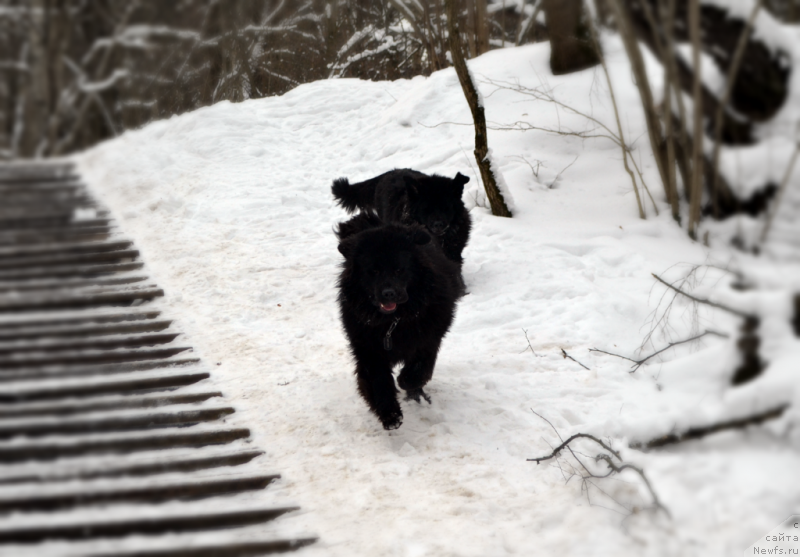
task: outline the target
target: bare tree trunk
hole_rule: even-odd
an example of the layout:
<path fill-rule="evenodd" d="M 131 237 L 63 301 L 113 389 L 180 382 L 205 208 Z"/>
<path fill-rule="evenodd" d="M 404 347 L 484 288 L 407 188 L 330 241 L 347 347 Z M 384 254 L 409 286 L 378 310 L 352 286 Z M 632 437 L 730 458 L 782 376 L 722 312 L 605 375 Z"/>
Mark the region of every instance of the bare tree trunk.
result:
<path fill-rule="evenodd" d="M 475 58 L 477 55 L 477 11 L 476 0 L 467 0 L 467 36 L 470 54 L 470 58 Z"/>
<path fill-rule="evenodd" d="M 67 4 L 65 0 L 49 0 L 51 4 L 49 21 L 48 50 L 48 64 L 49 104 L 47 112 L 47 126 L 45 154 L 49 154 L 58 139 L 57 115 L 60 109 L 61 94 L 67 86 L 67 78 L 63 61 L 64 53 L 68 52 L 73 23 L 69 17 Z"/>
<path fill-rule="evenodd" d="M 664 89 L 665 98 L 674 99 L 677 105 L 677 117 L 671 109 L 671 101 L 668 105 L 671 111 L 665 112 L 663 118 L 669 120 L 669 124 L 665 124 L 668 144 L 667 153 L 668 179 L 672 179 L 676 178 L 674 166 L 670 154 L 671 149 L 675 155 L 674 159 L 680 173 L 686 199 L 690 197 L 691 177 L 691 164 L 688 156 L 691 151 L 686 123 L 687 119 L 685 105 L 678 76 L 679 71 L 675 56 L 671 55 L 663 61 L 667 82 Z M 663 0 L 659 0 L 658 7 L 661 18 L 666 22 L 663 43 L 665 52 L 675 53 L 675 42 L 676 0 L 668 0 L 665 6 Z M 675 179 L 675 205 L 673 209 L 673 215 L 680 223 L 679 210 L 680 199 L 677 190 L 677 179 Z M 671 172 L 672 178 L 668 177 Z"/>
<path fill-rule="evenodd" d="M 714 147 L 712 161 L 712 165 L 714 176 L 711 186 L 712 208 L 715 217 L 719 218 L 719 158 L 722 139 L 722 127 L 723 117 L 731 96 L 745 49 L 747 45 L 755 19 L 762 5 L 764 0 L 757 0 L 750 16 L 747 21 L 739 39 L 728 73 L 725 89 L 718 105 L 715 121 L 714 132 Z"/>
<path fill-rule="evenodd" d="M 702 183 L 703 147 L 704 132 L 703 127 L 703 106 L 701 60 L 700 55 L 700 11 L 699 0 L 689 0 L 689 11 L 688 18 L 690 35 L 692 43 L 692 54 L 694 77 L 694 82 L 692 99 L 694 107 L 693 132 L 692 182 L 688 229 L 688 233 L 692 239 L 696 239 L 696 230 L 700 217 L 700 206 L 702 199 Z"/>
<path fill-rule="evenodd" d="M 597 65 L 599 60 L 583 18 L 583 0 L 543 0 L 550 37 L 551 49 L 550 66 L 554 75 L 561 75 L 585 69 Z"/>
<path fill-rule="evenodd" d="M 476 4 L 476 30 L 477 34 L 476 55 L 480 55 L 489 51 L 489 34 L 488 25 L 487 4 L 487 0 L 475 0 Z"/>
<path fill-rule="evenodd" d="M 31 0 L 29 7 L 29 35 L 28 42 L 29 46 L 28 65 L 29 69 L 26 94 L 25 94 L 24 129 L 19 148 L 21 156 L 30 157 L 38 155 L 40 148 L 46 135 L 46 119 L 50 103 L 47 65 L 48 61 L 47 53 L 48 9 L 47 0 Z"/>
<path fill-rule="evenodd" d="M 481 174 L 485 190 L 494 216 L 512 217 L 512 215 L 504 198 L 497 185 L 489 154 L 484 108 L 463 56 L 457 24 L 456 0 L 445 0 L 446 4 L 450 50 L 454 65 L 467 101 L 472 112 L 475 130 L 475 148 L 474 152 Z"/>
<path fill-rule="evenodd" d="M 663 139 L 661 126 L 655 106 L 642 55 L 633 30 L 627 7 L 623 5 L 622 0 L 611 0 L 610 4 L 614 12 L 619 32 L 631 64 L 634 80 L 638 88 L 642 102 L 649 138 L 663 186 L 668 189 L 669 179 L 666 157 L 666 151 L 663 147 Z"/>
<path fill-rule="evenodd" d="M 625 170 L 630 176 L 637 203 L 640 218 L 645 220 L 646 214 L 644 204 L 637 185 L 635 177 L 628 163 L 628 148 L 625 140 L 624 131 L 621 123 L 617 101 L 612 82 L 608 70 L 607 65 L 602 53 L 600 41 L 593 23 L 589 22 L 589 28 L 606 80 L 613 108 L 619 136 L 619 141 L 622 151 L 623 161 Z"/>
<path fill-rule="evenodd" d="M 674 121 L 672 117 L 672 88 L 674 81 L 674 65 L 669 63 L 670 58 L 668 53 L 672 47 L 672 31 L 675 9 L 675 0 L 669 0 L 669 5 L 665 7 L 662 0 L 658 5 L 658 9 L 667 12 L 659 14 L 664 21 L 666 29 L 662 38 L 655 15 L 647 2 L 643 3 L 644 10 L 652 31 L 656 47 L 662 60 L 666 60 L 664 66 L 663 109 L 662 119 L 664 123 L 664 142 L 662 146 L 666 151 L 665 158 L 667 183 L 665 183 L 665 189 L 671 208 L 673 219 L 680 223 L 679 201 L 675 165 L 675 140 L 673 127 Z"/>
<path fill-rule="evenodd" d="M 667 176 L 669 183 L 669 198 L 673 219 L 680 224 L 679 197 L 677 185 L 675 144 L 676 138 L 674 131 L 674 122 L 672 106 L 673 93 L 672 86 L 676 83 L 674 65 L 671 60 L 664 64 L 665 72 L 664 97 L 665 109 L 664 117 L 665 121 L 665 133 L 667 144 Z M 659 1 L 659 9 L 665 11 L 662 16 L 666 23 L 666 35 L 664 43 L 664 49 L 671 52 L 673 48 L 673 33 L 675 9 L 675 0 L 669 0 L 669 4 L 664 8 L 663 4 Z M 682 98 L 675 98 L 680 114 L 684 111 Z M 678 134 L 683 134 L 684 130 L 680 129 Z"/>

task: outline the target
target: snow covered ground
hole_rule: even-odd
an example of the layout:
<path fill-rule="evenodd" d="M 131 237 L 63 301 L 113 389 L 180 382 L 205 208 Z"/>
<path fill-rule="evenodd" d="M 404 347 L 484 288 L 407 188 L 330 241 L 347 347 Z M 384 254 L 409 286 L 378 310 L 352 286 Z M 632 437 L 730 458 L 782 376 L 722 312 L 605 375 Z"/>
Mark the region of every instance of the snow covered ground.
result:
<path fill-rule="evenodd" d="M 490 216 L 471 152 L 473 136 L 468 109 L 453 69 L 407 81 L 332 80 L 303 85 L 281 97 L 215 105 L 125 134 L 75 158 L 89 183 L 141 249 L 154 279 L 167 290 L 166 304 L 205 361 L 219 363 L 214 379 L 268 453 L 265 466 L 283 473 L 282 486 L 303 509 L 292 524 L 320 535 L 320 542 L 297 553 L 304 556 L 735 555 L 800 508 L 798 413 L 800 345 L 790 330 L 789 293 L 800 290 L 792 195 L 780 216 L 778 257 L 748 257 L 726 247 L 735 230 L 756 230 L 761 222 L 739 219 L 709 228 L 712 249 L 693 242 L 670 219 L 648 148 L 638 98 L 619 42 L 608 40 L 607 55 L 628 138 L 636 140 L 638 158 L 661 214 L 647 201 L 648 220 L 640 220 L 618 147 L 610 141 L 535 131 L 492 131 L 488 139 L 517 206 L 513 220 Z M 357 395 L 350 357 L 338 318 L 335 283 L 341 259 L 331 228 L 346 215 L 331 201 L 330 184 L 335 177 L 364 180 L 394 167 L 473 177 L 464 196 L 475 222 L 463 270 L 468 287 L 428 388 L 434 404 L 404 403 L 405 422 L 399 430 L 386 433 Z M 499 126 L 525 120 L 535 126 L 579 131 L 593 128 L 585 118 L 487 82 L 549 87 L 559 100 L 613 126 L 613 114 L 601 70 L 555 78 L 548 70 L 549 44 L 492 52 L 470 63 L 486 100 L 488 120 Z M 707 337 L 664 353 L 632 374 L 627 361 L 588 350 L 596 348 L 635 358 L 709 328 L 736 335 L 740 319 L 676 300 L 665 329 L 656 328 L 650 344 L 636 351 L 671 298 L 650 273 L 676 280 L 702 263 L 741 269 L 761 288 L 743 293 L 729 288 L 735 277 L 712 266 L 696 271 L 695 292 L 764 316 L 764 355 L 772 364 L 760 379 L 734 390 L 728 383 L 738 362 L 734 338 Z M 629 462 L 643 468 L 671 517 L 645 510 L 652 500 L 635 473 L 582 485 L 572 456 L 537 465 L 525 459 L 547 454 L 560 441 L 555 430 L 533 411 L 550 421 L 561 437 L 584 431 L 609 440 Z M 627 449 L 628 443 L 767 409 L 794 400 L 794 410 L 767 426 L 729 433 L 648 453 Z M 738 156 L 740 188 L 749 188 L 768 175 L 780 177 L 793 148 L 788 138 L 773 131 L 771 143 Z M 798 87 L 784 116 L 796 118 Z M 589 456 L 599 451 L 588 443 L 579 446 Z M 562 356 L 562 349 L 590 369 Z"/>

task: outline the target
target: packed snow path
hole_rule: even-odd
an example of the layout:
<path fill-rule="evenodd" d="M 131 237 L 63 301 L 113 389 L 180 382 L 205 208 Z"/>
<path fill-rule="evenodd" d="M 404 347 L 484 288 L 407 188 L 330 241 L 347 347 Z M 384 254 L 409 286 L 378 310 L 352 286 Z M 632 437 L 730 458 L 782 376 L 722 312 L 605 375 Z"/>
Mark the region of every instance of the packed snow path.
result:
<path fill-rule="evenodd" d="M 478 557 L 512 555 L 736 555 L 795 511 L 800 494 L 796 417 L 787 416 L 746 432 L 734 431 L 652 452 L 624 451 L 627 459 L 644 469 L 674 519 L 665 522 L 642 511 L 651 501 L 635 477 L 610 478 L 587 493 L 579 478 L 570 475 L 568 459 L 538 466 L 524 459 L 545 455 L 560 442 L 557 433 L 531 410 L 547 418 L 564 438 L 580 431 L 612 439 L 618 448 L 698 425 L 735 418 L 731 410 L 756 413 L 791 397 L 798 382 L 789 368 L 780 384 L 772 373 L 734 391 L 728 381 L 736 365 L 738 322 L 721 313 L 700 311 L 699 326 L 729 333 L 730 339 L 711 337 L 667 352 L 631 374 L 629 362 L 589 351 L 593 347 L 628 356 L 642 356 L 691 335 L 693 311 L 678 299 L 667 331 L 638 351 L 664 290 L 650 273 L 674 280 L 701 263 L 743 266 L 781 284 L 774 299 L 782 304 L 786 281 L 800 280 L 800 267 L 774 269 L 726 246 L 730 230 L 710 230 L 710 248 L 694 242 L 670 219 L 649 149 L 640 103 L 621 44 L 614 38 L 605 48 L 628 138 L 638 138 L 636 153 L 662 215 L 641 220 L 617 145 L 606 139 L 588 139 L 539 131 L 489 131 L 489 142 L 517 206 L 512 220 L 489 215 L 471 154 L 474 138 L 468 107 L 453 69 L 410 80 L 373 82 L 345 79 L 303 84 L 284 96 L 216 105 L 133 130 L 74 158 L 88 181 L 132 236 L 166 295 L 162 302 L 177 316 L 206 361 L 220 364 L 213 377 L 252 429 L 253 437 L 282 472 L 281 482 L 306 512 L 293 518 L 321 538 L 298 552 L 305 557 Z M 335 284 L 341 261 L 332 228 L 347 216 L 330 197 L 331 180 L 344 176 L 355 182 L 404 166 L 453 177 L 459 171 L 472 177 L 464 197 L 475 223 L 463 270 L 469 291 L 443 344 L 428 391 L 434 404 L 403 403 L 404 425 L 386 433 L 356 393 L 352 362 L 339 320 Z M 548 72 L 549 46 L 542 44 L 491 52 L 469 62 L 484 95 L 488 120 L 499 127 L 521 121 L 556 130 L 591 131 L 594 126 L 583 118 L 509 90 L 495 90 L 488 80 L 552 89 L 560 101 L 615 127 L 601 69 L 554 77 Z M 744 189 L 781 178 L 794 142 L 777 139 L 744 152 L 738 181 Z M 730 289 L 730 277 L 709 267 L 702 294 L 747 309 L 751 294 Z M 781 342 L 794 343 L 786 320 L 776 313 Z M 733 218 L 722 225 L 728 228 L 761 224 Z M 561 347 L 591 370 L 562 357 Z"/>
<path fill-rule="evenodd" d="M 164 295 L 147 277 L 132 241 L 121 238 L 107 212 L 97 205 L 68 165 L 0 165 L 0 384 L 0 555 L 130 555 L 155 554 L 169 557 L 247 555 L 290 551 L 314 541 L 314 537 L 292 534 L 291 513 L 299 510 L 267 487 L 281 477 L 266 468 L 262 451 L 250 445 L 250 434 L 211 383 L 207 369 L 154 301 Z"/>

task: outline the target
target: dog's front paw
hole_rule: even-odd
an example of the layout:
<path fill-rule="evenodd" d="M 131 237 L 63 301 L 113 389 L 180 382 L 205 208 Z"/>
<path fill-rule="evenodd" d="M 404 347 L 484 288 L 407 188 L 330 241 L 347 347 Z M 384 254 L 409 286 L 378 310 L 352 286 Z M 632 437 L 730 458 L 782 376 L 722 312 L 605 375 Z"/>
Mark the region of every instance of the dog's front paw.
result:
<path fill-rule="evenodd" d="M 392 430 L 397 429 L 402 425 L 403 421 L 403 417 L 402 412 L 398 411 L 399 412 L 394 412 L 386 416 L 383 416 L 380 418 L 383 425 L 384 429 L 388 430 Z"/>
<path fill-rule="evenodd" d="M 417 403 L 421 403 L 421 398 L 428 402 L 428 404 L 432 404 L 432 400 L 428 394 L 424 392 L 422 388 L 421 388 L 407 390 L 405 400 L 413 400 L 417 402 Z"/>

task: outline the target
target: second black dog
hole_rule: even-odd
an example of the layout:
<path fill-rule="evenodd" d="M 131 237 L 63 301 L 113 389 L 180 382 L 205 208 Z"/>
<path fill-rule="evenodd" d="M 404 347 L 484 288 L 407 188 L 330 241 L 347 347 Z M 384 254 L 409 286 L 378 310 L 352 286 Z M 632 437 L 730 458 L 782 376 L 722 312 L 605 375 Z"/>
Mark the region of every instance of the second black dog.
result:
<path fill-rule="evenodd" d="M 393 365 L 403 364 L 396 383 L 407 392 L 407 399 L 431 401 L 422 388 L 432 377 L 440 345 L 454 318 L 457 299 L 463 294 L 458 265 L 444 256 L 436 246 L 431 245 L 429 234 L 419 226 L 385 225 L 372 213 L 362 213 L 339 226 L 337 233 L 341 241 L 338 248 L 345 258 L 339 280 L 339 302 L 342 321 L 355 362 L 359 392 L 386 429 L 397 429 L 402 423 L 402 414 L 392 373 Z"/>
<path fill-rule="evenodd" d="M 357 209 L 368 211 L 373 210 L 386 223 L 421 224 L 436 238 L 446 256 L 457 263 L 462 264 L 462 253 L 468 241 L 471 227 L 471 219 L 461 199 L 465 185 L 470 178 L 459 173 L 453 179 L 437 175 L 430 176 L 412 169 L 396 169 L 368 180 L 351 185 L 346 177 L 335 180 L 332 187 L 332 193 L 342 207 L 352 214 Z"/>

